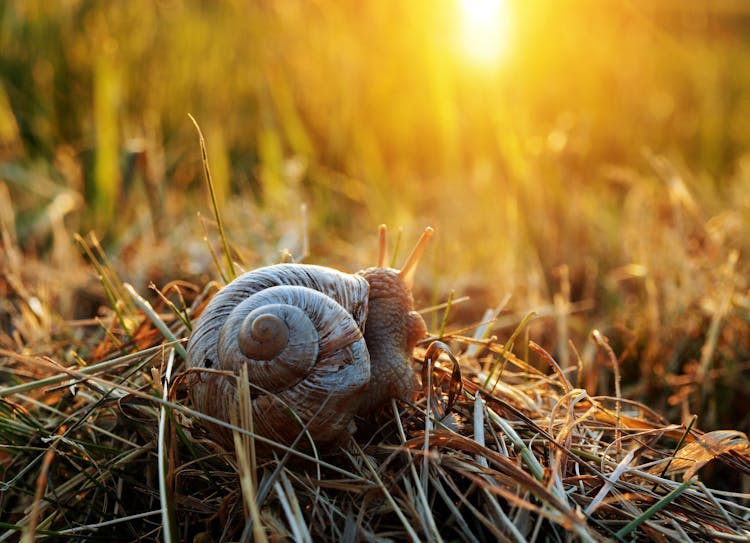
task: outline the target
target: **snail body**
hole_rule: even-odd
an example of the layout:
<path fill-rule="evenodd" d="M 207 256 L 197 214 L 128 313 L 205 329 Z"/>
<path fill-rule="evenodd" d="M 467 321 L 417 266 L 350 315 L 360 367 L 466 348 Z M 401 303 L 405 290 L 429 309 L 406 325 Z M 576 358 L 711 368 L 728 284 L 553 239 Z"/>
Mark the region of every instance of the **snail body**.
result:
<path fill-rule="evenodd" d="M 285 445 L 292 443 L 305 425 L 316 445 L 323 447 L 344 443 L 354 430 L 353 417 L 374 411 L 393 398 L 408 400 L 414 397 L 419 383 L 409 363 L 415 343 L 426 334 L 425 322 L 414 310 L 411 291 L 400 271 L 383 267 L 368 268 L 353 275 L 316 265 L 278 264 L 257 269 L 240 276 L 217 293 L 200 316 L 188 343 L 188 366 L 199 370 L 199 377 L 192 384 L 190 394 L 195 408 L 227 423 L 238 404 L 237 377 L 242 365 L 247 366 L 252 398 L 254 432 Z M 230 447 L 231 431 L 216 425 L 211 429 L 219 441 Z"/>

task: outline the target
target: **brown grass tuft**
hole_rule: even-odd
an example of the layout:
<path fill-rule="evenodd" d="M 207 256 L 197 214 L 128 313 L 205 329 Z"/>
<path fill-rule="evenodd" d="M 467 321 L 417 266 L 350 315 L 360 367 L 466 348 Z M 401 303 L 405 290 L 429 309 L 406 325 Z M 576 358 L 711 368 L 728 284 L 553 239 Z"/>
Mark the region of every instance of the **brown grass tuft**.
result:
<path fill-rule="evenodd" d="M 622 396 L 599 396 L 577 386 L 576 368 L 563 369 L 542 347 L 530 342 L 528 360 L 517 357 L 507 344 L 445 333 L 442 344 L 425 343 L 414 355 L 422 371 L 423 389 L 414 405 L 393 405 L 371 420 L 360 420 L 355 442 L 322 458 L 279 447 L 273 458 L 255 458 L 248 409 L 239 409 L 235 451 L 219 448 L 201 426 L 206 417 L 190 409 L 186 391 L 193 376 L 181 371 L 180 341 L 167 341 L 163 325 L 178 339 L 189 334 L 184 317 L 192 320 L 206 301 L 199 288 L 183 288 L 158 296 L 148 314 L 137 308 L 124 315 L 111 310 L 100 318 L 103 330 L 73 365 L 56 353 L 2 351 L 5 387 L 0 390 L 0 447 L 2 540 L 84 539 L 211 541 L 288 540 L 309 541 L 390 540 L 525 541 L 542 537 L 563 540 L 742 540 L 750 535 L 750 495 L 742 493 L 736 478 L 720 485 L 720 473 L 750 474 L 750 448 L 746 435 L 730 430 L 704 433 L 693 427 L 670 424 L 646 406 Z M 601 333 L 596 339 L 607 359 L 615 356 Z M 73 325 L 70 333 L 87 335 L 86 327 Z"/>

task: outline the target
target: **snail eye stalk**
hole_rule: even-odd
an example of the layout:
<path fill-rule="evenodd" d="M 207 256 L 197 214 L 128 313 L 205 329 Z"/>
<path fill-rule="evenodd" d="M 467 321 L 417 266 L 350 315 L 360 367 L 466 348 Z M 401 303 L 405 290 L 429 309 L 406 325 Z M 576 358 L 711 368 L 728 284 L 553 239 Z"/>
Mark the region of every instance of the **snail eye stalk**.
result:
<path fill-rule="evenodd" d="M 379 235 L 379 250 L 378 254 L 377 267 L 381 268 L 386 266 L 387 258 L 387 227 L 385 224 L 381 224 L 378 229 Z"/>
<path fill-rule="evenodd" d="M 427 227 L 424 231 L 408 258 L 406 262 L 400 271 L 400 275 L 405 284 L 411 289 L 413 285 L 416 269 L 422 256 L 428 242 L 434 232 L 433 227 Z"/>

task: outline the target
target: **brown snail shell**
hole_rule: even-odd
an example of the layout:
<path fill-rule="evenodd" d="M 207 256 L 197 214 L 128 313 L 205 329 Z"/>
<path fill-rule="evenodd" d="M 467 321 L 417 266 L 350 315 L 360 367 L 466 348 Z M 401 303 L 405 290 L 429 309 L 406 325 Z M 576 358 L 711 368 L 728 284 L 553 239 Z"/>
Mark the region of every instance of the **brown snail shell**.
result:
<path fill-rule="evenodd" d="M 286 445 L 290 445 L 301 431 L 300 421 L 305 424 L 316 445 L 322 447 L 344 442 L 351 436 L 354 415 L 372 412 L 392 398 L 408 400 L 414 396 L 418 382 L 409 364 L 414 344 L 427 333 L 422 317 L 412 311 L 413 302 L 410 290 L 397 271 L 386 268 L 370 268 L 353 275 L 320 266 L 295 264 L 279 264 L 244 273 L 221 290 L 208 305 L 199 319 L 188 344 L 188 367 L 230 371 L 230 375 L 204 371 L 191 385 L 191 397 L 196 409 L 228 422 L 231 410 L 238 406 L 236 377 L 241 366 L 246 364 L 253 400 L 254 432 Z M 217 426 L 211 429 L 221 443 L 231 447 L 231 431 Z"/>

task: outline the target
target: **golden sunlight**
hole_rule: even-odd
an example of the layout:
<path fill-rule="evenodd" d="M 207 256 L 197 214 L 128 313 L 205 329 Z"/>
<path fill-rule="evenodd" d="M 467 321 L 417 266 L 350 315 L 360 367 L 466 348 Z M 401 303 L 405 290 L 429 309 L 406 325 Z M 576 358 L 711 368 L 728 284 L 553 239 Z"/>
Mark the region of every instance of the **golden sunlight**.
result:
<path fill-rule="evenodd" d="M 506 0 L 460 0 L 462 45 L 465 54 L 469 62 L 485 67 L 495 67 L 501 62 L 508 51 L 510 45 L 511 21 L 511 11 Z"/>

